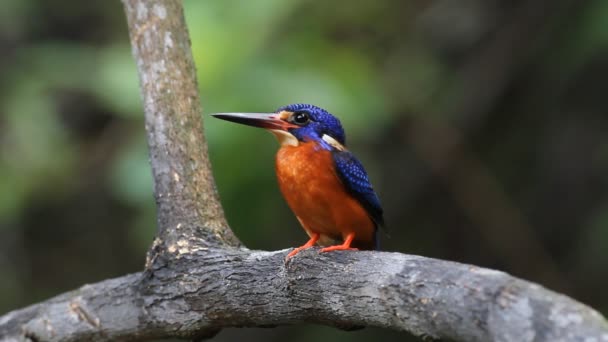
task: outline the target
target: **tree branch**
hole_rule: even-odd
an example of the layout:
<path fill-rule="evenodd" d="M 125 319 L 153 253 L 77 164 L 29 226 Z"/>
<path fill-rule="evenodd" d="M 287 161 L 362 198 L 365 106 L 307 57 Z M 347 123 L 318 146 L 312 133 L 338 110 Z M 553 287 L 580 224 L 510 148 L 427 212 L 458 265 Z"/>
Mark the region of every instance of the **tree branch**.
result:
<path fill-rule="evenodd" d="M 212 178 L 202 128 L 194 67 L 180 1 L 170 0 L 123 0 L 127 14 L 134 55 L 139 69 L 158 210 L 159 235 L 152 247 L 146 269 L 142 272 L 85 286 L 32 306 L 0 316 L 0 341 L 109 341 L 175 337 L 199 339 L 213 335 L 224 327 L 264 327 L 284 324 L 317 323 L 348 329 L 364 326 L 376 326 L 411 332 L 415 335 L 464 341 L 562 341 L 581 340 L 608 341 L 608 322 L 595 311 L 567 297 L 500 272 L 457 263 L 395 253 L 377 252 L 338 252 L 318 255 L 318 248 L 305 251 L 284 264 L 285 251 L 271 252 L 251 251 L 241 248 L 225 221 Z"/>
<path fill-rule="evenodd" d="M 166 0 L 123 0 L 128 23 L 133 55 L 137 65 L 143 102 L 150 157 L 155 186 L 154 191 L 157 204 L 159 235 L 155 245 L 168 246 L 187 243 L 194 245 L 239 245 L 238 240 L 229 228 L 224 216 L 211 171 L 201 118 L 201 108 L 196 77 L 196 72 L 190 47 L 189 35 L 183 14 L 182 1 Z"/>
<path fill-rule="evenodd" d="M 5 337 L 4 341 L 15 341 L 24 336 L 33 341 L 107 341 L 164 337 L 199 338 L 212 335 L 224 327 L 255 327 L 302 323 L 316 323 L 340 327 L 371 326 L 390 328 L 436 339 L 467 341 L 580 341 L 585 340 L 608 341 L 608 324 L 599 313 L 567 297 L 500 272 L 468 265 L 415 256 L 383 252 L 341 252 L 320 255 L 317 249 L 304 251 L 285 266 L 285 251 L 274 252 L 246 251 L 231 249 L 201 249 L 196 251 L 182 250 L 158 254 L 154 264 L 148 271 L 90 285 L 27 308 L 9 313 L 0 319 L 0 335 Z"/>

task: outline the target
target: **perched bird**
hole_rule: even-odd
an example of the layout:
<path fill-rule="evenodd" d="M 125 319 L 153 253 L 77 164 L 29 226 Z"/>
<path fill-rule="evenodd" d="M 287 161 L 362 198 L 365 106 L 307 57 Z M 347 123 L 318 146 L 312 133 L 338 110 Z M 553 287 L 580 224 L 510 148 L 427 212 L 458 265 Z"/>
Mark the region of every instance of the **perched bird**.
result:
<path fill-rule="evenodd" d="M 287 260 L 302 250 L 313 246 L 317 243 L 322 246 L 321 252 L 340 250 L 378 249 L 378 228 L 383 225 L 383 212 L 379 199 L 374 191 L 363 166 L 345 146 L 345 134 L 339 120 L 322 108 L 307 104 L 293 104 L 279 108 L 275 113 L 264 114 L 254 113 L 223 113 L 213 114 L 216 118 L 266 129 L 276 136 L 281 146 L 276 156 L 276 172 L 280 189 L 289 206 L 310 238 L 306 244 L 288 253 Z"/>

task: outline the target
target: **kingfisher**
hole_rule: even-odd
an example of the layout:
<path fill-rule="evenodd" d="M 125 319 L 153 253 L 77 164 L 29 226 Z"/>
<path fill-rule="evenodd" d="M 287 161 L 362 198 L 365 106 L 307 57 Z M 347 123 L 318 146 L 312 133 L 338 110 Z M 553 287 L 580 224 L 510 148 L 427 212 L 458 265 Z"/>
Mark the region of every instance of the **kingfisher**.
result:
<path fill-rule="evenodd" d="M 217 118 L 242 124 L 266 129 L 278 139 L 280 147 L 276 155 L 275 168 L 279 186 L 283 196 L 309 238 L 308 242 L 287 254 L 286 261 L 301 251 L 317 244 L 323 247 L 320 252 L 343 250 L 375 250 L 379 249 L 378 230 L 384 224 L 382 207 L 363 166 L 355 156 L 346 148 L 345 133 L 339 119 L 323 109 L 309 104 L 292 104 L 279 108 L 275 113 L 223 113 L 211 114 Z"/>

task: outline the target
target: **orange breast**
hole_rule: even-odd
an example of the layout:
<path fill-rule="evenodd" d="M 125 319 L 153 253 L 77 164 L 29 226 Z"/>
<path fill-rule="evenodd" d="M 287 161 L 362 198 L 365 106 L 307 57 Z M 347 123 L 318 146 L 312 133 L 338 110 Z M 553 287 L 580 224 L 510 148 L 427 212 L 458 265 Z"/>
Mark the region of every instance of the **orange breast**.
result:
<path fill-rule="evenodd" d="M 308 234 L 321 233 L 320 245 L 335 244 L 334 240 L 342 240 L 348 233 L 355 233 L 354 247 L 362 249 L 373 249 L 374 245 L 373 241 L 375 226 L 364 208 L 346 190 L 337 175 L 331 155 L 329 151 L 318 148 L 315 142 L 310 142 L 294 146 L 283 146 L 276 155 L 276 170 L 279 186 L 288 204 L 297 217 Z"/>

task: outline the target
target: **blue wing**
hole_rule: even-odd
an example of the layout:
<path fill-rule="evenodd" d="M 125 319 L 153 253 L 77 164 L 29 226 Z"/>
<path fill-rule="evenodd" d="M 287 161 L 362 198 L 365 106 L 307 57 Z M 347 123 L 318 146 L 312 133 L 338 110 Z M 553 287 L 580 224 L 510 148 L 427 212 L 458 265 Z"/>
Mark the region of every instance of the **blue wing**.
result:
<path fill-rule="evenodd" d="M 380 226 L 384 226 L 383 211 L 378 197 L 374 191 L 367 174 L 362 165 L 351 152 L 334 150 L 332 154 L 338 176 L 351 195 L 364 207 L 375 224 L 377 229 Z"/>

